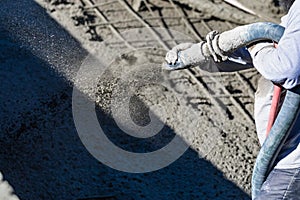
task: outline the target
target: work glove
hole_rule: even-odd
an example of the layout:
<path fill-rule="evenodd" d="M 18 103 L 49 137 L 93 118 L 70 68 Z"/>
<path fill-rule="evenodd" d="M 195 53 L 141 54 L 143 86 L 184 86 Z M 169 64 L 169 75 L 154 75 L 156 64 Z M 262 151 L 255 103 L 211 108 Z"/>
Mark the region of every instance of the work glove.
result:
<path fill-rule="evenodd" d="M 176 46 L 166 54 L 164 67 L 169 70 L 182 69 L 187 68 L 193 66 L 205 65 L 213 59 L 214 62 L 219 62 L 227 60 L 227 57 L 218 46 L 219 33 L 216 31 L 212 31 L 206 36 L 206 40 L 199 43 L 183 43 Z"/>

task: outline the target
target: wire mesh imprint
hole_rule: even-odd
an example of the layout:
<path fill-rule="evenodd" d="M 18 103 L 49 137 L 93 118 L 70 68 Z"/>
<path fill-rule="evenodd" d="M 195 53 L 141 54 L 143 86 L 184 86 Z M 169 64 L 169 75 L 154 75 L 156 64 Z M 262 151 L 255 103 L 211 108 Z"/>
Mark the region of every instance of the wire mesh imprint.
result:
<path fill-rule="evenodd" d="M 155 27 L 161 27 L 167 29 L 174 29 L 183 32 L 191 37 L 196 41 L 202 41 L 208 32 L 220 28 L 219 31 L 223 31 L 232 28 L 240 24 L 228 20 L 214 17 L 203 12 L 196 11 L 193 9 L 174 0 L 157 1 L 157 0 L 94 0 L 82 0 L 75 3 L 77 9 L 73 9 L 72 16 L 76 25 L 82 25 L 89 36 L 89 40 L 100 41 L 104 41 L 106 35 L 113 35 L 119 39 L 127 48 L 134 50 L 142 46 L 147 41 L 135 40 L 128 40 L 122 36 L 121 32 L 133 28 L 144 28 L 151 34 L 152 38 L 146 40 L 155 40 L 163 49 L 168 50 L 179 43 L 169 32 L 169 39 L 164 39 L 156 32 Z M 217 112 L 227 118 L 231 118 L 238 117 L 242 115 L 245 121 L 254 124 L 254 120 L 252 116 L 255 86 L 254 82 L 257 78 L 258 74 L 255 69 L 251 69 L 241 72 L 207 74 L 197 68 L 183 70 L 182 72 L 186 74 L 193 83 L 202 91 L 209 102 Z M 120 20 L 120 13 L 124 19 Z M 220 22 L 222 26 L 216 27 Z"/>

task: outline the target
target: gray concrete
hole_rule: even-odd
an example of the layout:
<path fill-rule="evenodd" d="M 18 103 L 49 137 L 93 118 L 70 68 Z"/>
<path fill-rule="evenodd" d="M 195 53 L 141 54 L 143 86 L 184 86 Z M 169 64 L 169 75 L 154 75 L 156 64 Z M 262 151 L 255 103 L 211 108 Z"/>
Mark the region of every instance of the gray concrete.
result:
<path fill-rule="evenodd" d="M 87 54 L 78 41 L 72 38 L 67 32 L 48 16 L 44 9 L 31 0 L 15 1 L 3 0 L 0 9 L 0 75 L 1 79 L 0 90 L 0 170 L 15 190 L 20 199 L 58 199 L 63 200 L 112 195 L 119 199 L 249 199 L 248 195 L 232 182 L 228 181 L 218 169 L 208 161 L 201 159 L 196 151 L 190 149 L 178 160 L 171 165 L 161 170 L 143 174 L 133 174 L 116 171 L 100 163 L 89 154 L 80 141 L 73 122 L 71 105 L 72 81 L 82 60 Z M 109 120 L 109 116 L 98 110 L 99 118 Z M 118 138 L 113 138 L 118 142 L 122 142 L 123 138 L 121 133 Z M 117 131 L 117 126 L 111 128 Z M 113 123 L 108 123 L 113 127 Z"/>

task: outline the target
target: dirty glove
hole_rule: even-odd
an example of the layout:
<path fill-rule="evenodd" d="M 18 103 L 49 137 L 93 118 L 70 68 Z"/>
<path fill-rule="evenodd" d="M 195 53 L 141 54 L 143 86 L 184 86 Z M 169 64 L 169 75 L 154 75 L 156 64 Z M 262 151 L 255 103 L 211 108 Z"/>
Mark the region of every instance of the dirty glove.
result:
<path fill-rule="evenodd" d="M 165 59 L 166 62 L 171 65 L 175 65 L 178 60 L 178 53 L 181 51 L 185 50 L 189 48 L 193 45 L 195 44 L 191 43 L 182 43 L 178 45 L 177 45 L 171 49 L 171 50 L 167 52 Z"/>
<path fill-rule="evenodd" d="M 180 44 L 176 46 L 166 54 L 164 67 L 171 70 L 187 68 L 188 67 L 200 65 L 205 64 L 209 61 L 211 56 L 215 62 L 220 62 L 220 60 L 225 61 L 227 57 L 218 46 L 218 42 L 219 34 L 217 31 L 211 31 L 206 37 L 207 42 L 201 41 L 203 42 L 192 44 L 194 43 L 186 43 Z"/>
<path fill-rule="evenodd" d="M 164 67 L 171 70 L 187 68 L 188 67 L 197 65 L 202 62 L 206 61 L 206 57 L 203 56 L 202 52 L 201 47 L 204 43 L 205 42 L 201 42 L 199 43 L 194 43 L 196 44 L 190 43 L 183 43 L 176 46 L 171 50 L 167 53 L 165 59 L 166 63 Z"/>

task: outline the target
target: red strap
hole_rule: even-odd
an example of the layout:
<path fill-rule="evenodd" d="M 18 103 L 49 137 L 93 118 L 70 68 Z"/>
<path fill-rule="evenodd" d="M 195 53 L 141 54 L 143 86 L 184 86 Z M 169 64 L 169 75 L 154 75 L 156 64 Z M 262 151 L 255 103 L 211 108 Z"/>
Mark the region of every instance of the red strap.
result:
<path fill-rule="evenodd" d="M 278 113 L 279 109 L 280 97 L 281 97 L 282 87 L 277 85 L 274 85 L 274 89 L 272 101 L 271 108 L 269 116 L 267 128 L 266 133 L 266 135 L 267 137 L 274 123 Z"/>

